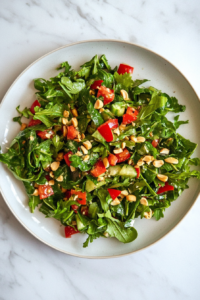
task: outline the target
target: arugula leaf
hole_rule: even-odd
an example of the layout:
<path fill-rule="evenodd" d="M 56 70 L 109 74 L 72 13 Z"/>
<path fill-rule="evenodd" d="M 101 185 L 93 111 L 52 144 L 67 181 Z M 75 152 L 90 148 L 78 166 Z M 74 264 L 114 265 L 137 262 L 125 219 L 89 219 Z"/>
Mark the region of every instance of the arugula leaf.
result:
<path fill-rule="evenodd" d="M 56 135 L 55 135 L 52 140 L 52 142 L 55 148 L 55 156 L 57 156 L 57 153 L 63 148 L 64 144 L 64 143 L 65 142 L 61 141 L 60 136 Z"/>
<path fill-rule="evenodd" d="M 73 140 L 68 140 L 65 145 L 67 149 L 68 149 L 74 153 L 76 153 L 78 149 L 78 144 L 79 146 L 78 142 L 77 142 Z"/>
<path fill-rule="evenodd" d="M 54 123 L 50 118 L 45 115 L 35 115 L 34 118 L 34 120 L 39 120 L 46 125 L 47 128 L 49 128 L 53 126 L 54 124 Z"/>
<path fill-rule="evenodd" d="M 118 89 L 125 89 L 125 90 L 130 88 L 134 83 L 132 79 L 132 77 L 130 73 L 118 74 L 116 71 L 114 74 L 114 78 L 116 82 L 117 86 L 118 84 Z"/>
<path fill-rule="evenodd" d="M 99 64 L 99 60 L 97 55 L 95 55 L 91 60 L 80 66 L 83 68 L 84 67 L 89 67 L 90 65 L 92 72 L 92 74 L 95 75 L 98 71 Z"/>
<path fill-rule="evenodd" d="M 141 80 L 138 79 L 134 81 L 132 85 L 132 88 L 138 87 L 140 85 L 150 80 L 145 79 Z"/>
<path fill-rule="evenodd" d="M 36 78 L 38 79 L 34 79 L 34 85 L 35 89 L 40 91 L 45 92 L 47 88 L 47 81 L 45 79 L 41 78 Z"/>
<path fill-rule="evenodd" d="M 186 106 L 182 105 L 179 104 L 177 98 L 173 97 L 168 97 L 170 96 L 164 93 L 162 93 L 162 95 L 168 98 L 168 99 L 165 110 L 170 111 L 175 113 L 184 112 L 186 108 Z"/>
<path fill-rule="evenodd" d="M 154 216 L 157 221 L 161 218 L 165 217 L 164 216 L 162 209 L 157 209 L 159 208 L 155 209 L 154 210 Z"/>
<path fill-rule="evenodd" d="M 81 71 L 76 72 L 76 76 L 77 75 L 80 77 L 84 77 L 86 79 L 89 77 L 91 69 L 91 67 L 84 67 L 79 70 Z"/>
<path fill-rule="evenodd" d="M 88 247 L 90 241 L 91 244 L 95 238 L 96 239 L 100 237 L 101 236 L 103 236 L 103 233 L 101 232 L 97 232 L 97 233 L 90 235 L 88 235 L 88 237 L 84 243 L 83 242 L 83 246 L 84 248 Z"/>
<path fill-rule="evenodd" d="M 104 81 L 103 82 L 102 84 L 109 88 L 112 88 L 112 86 L 114 79 L 112 74 L 105 71 L 106 70 L 99 69 L 98 72 L 98 78 Z"/>
<path fill-rule="evenodd" d="M 189 123 L 188 119 L 187 121 L 177 121 L 179 120 L 179 116 L 178 114 L 175 118 L 174 116 L 174 126 L 177 130 L 180 126 L 180 125 L 184 124 L 188 124 Z"/>
<path fill-rule="evenodd" d="M 110 64 L 109 66 L 108 61 L 105 55 L 104 54 L 100 57 L 99 64 L 100 64 L 102 68 L 107 68 L 108 71 L 112 70 L 111 69 Z"/>
<path fill-rule="evenodd" d="M 42 202 L 39 197 L 40 196 L 30 196 L 29 198 L 29 202 L 28 204 L 30 208 L 31 212 L 32 213 L 33 213 L 35 209 L 38 205 L 42 203 Z"/>
<path fill-rule="evenodd" d="M 21 118 L 23 116 L 18 116 L 20 117 L 14 117 L 13 120 L 14 122 L 18 122 L 21 126 L 22 125 Z"/>
<path fill-rule="evenodd" d="M 67 61 L 62 63 L 61 63 L 60 67 L 57 68 L 57 70 L 59 70 L 63 68 L 65 68 L 64 73 L 66 74 L 70 71 L 71 67 Z"/>
<path fill-rule="evenodd" d="M 87 109 L 91 117 L 91 118 L 96 126 L 99 126 L 104 123 L 104 121 L 101 115 L 98 110 L 94 108 L 93 104 L 90 101 L 87 106 Z"/>
<path fill-rule="evenodd" d="M 65 109 L 65 104 L 62 104 L 58 103 L 60 104 L 55 104 L 54 106 L 44 109 L 39 108 L 36 112 L 35 115 L 35 117 L 42 115 L 44 116 L 57 117 L 63 117 L 63 113 Z"/>
<path fill-rule="evenodd" d="M 80 92 L 85 86 L 85 81 L 81 79 L 79 79 L 75 82 L 72 82 L 69 77 L 62 77 L 61 80 L 61 84 L 63 84 L 68 90 L 70 94 L 76 94 Z"/>
<path fill-rule="evenodd" d="M 129 243 L 136 239 L 138 234 L 137 233 L 136 229 L 133 227 L 125 228 L 123 223 L 119 221 L 120 222 L 113 221 L 112 219 L 108 218 L 106 218 L 108 225 L 106 231 L 107 233 L 108 231 L 109 236 L 117 238 L 120 242 L 127 243 Z"/>
<path fill-rule="evenodd" d="M 157 94 L 155 91 L 152 96 L 152 98 L 148 105 L 143 107 L 140 112 L 138 116 L 138 119 L 141 120 L 145 119 L 147 117 L 157 110 L 159 108 L 165 107 L 165 105 L 168 99 L 167 98 L 167 97 L 157 95 Z"/>
<path fill-rule="evenodd" d="M 194 171 L 187 171 L 180 173 L 173 174 L 171 173 L 167 173 L 164 175 L 166 175 L 170 178 L 168 179 L 175 180 L 185 180 L 191 177 L 193 177 L 199 179 L 200 179 L 200 171 L 192 170 Z"/>
<path fill-rule="evenodd" d="M 20 106 L 19 105 L 16 109 L 19 114 L 24 117 L 29 118 L 30 115 L 29 114 L 30 110 L 26 107 L 27 108 L 23 108 L 25 109 L 21 111 L 19 110 Z"/>
<path fill-rule="evenodd" d="M 99 188 L 96 192 L 96 194 L 100 201 L 102 209 L 106 212 L 107 210 L 108 212 L 109 207 L 109 203 L 112 201 L 110 195 L 107 190 L 108 189 L 105 189 L 101 187 L 102 188 Z"/>
<path fill-rule="evenodd" d="M 200 165 L 200 159 L 198 158 L 192 158 L 191 160 L 190 158 L 188 164 L 198 166 Z"/>
<path fill-rule="evenodd" d="M 194 143 L 189 140 L 184 138 L 184 137 L 179 134 L 177 134 L 178 142 L 179 140 L 179 145 L 181 145 L 184 149 L 186 153 L 187 157 L 190 157 L 195 150 L 197 146 L 198 145 Z"/>
<path fill-rule="evenodd" d="M 122 140 L 123 139 L 127 136 L 134 135 L 136 134 L 136 129 L 131 125 L 132 126 L 127 126 L 123 133 L 119 135 L 116 139 L 116 141 Z"/>
<path fill-rule="evenodd" d="M 91 168 L 97 161 L 99 157 L 100 156 L 96 153 L 92 153 L 89 155 L 90 157 L 88 161 L 83 161 L 81 157 L 76 155 L 72 155 L 70 158 L 71 164 L 73 167 L 78 168 L 82 171 L 89 171 Z"/>

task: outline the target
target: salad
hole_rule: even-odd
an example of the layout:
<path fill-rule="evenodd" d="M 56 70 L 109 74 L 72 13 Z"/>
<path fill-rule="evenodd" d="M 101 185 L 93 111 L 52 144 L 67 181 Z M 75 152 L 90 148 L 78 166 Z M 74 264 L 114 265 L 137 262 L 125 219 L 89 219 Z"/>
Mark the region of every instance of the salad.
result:
<path fill-rule="evenodd" d="M 58 75 L 48 80 L 40 78 L 34 80 L 36 92 L 36 99 L 30 108 L 16 108 L 19 114 L 13 121 L 18 122 L 21 128 L 19 133 L 12 142 L 7 152 L 0 154 L 0 161 L 6 165 L 16 178 L 22 181 L 28 195 L 30 211 L 33 213 L 36 207 L 48 218 L 54 218 L 60 221 L 64 227 L 66 239 L 77 233 L 87 233 L 87 239 L 82 246 L 87 247 L 90 242 L 99 237 L 116 237 L 120 242 L 127 243 L 131 242 L 137 238 L 137 232 L 133 225 L 137 217 L 158 220 L 164 217 L 164 212 L 181 194 L 188 186 L 188 180 L 192 177 L 200 178 L 200 172 L 196 170 L 190 170 L 190 165 L 200 165 L 200 159 L 191 157 L 197 145 L 176 132 L 180 125 L 189 123 L 186 121 L 179 121 L 179 115 L 174 116 L 174 122 L 169 121 L 166 116 L 167 112 L 179 113 L 185 111 L 186 107 L 179 104 L 177 99 L 151 86 L 147 87 L 141 87 L 148 79 L 132 79 L 133 67 L 122 64 L 112 70 L 104 54 L 100 58 L 96 55 L 89 61 L 82 65 L 79 71 L 73 70 L 67 61 L 60 65 L 61 71 Z M 26 118 L 27 122 L 22 122 L 22 118 Z"/>

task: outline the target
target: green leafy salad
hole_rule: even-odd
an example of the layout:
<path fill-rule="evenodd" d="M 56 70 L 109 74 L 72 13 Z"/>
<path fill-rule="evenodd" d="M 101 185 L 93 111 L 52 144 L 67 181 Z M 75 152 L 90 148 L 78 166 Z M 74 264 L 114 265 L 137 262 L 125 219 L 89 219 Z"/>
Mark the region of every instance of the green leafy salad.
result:
<path fill-rule="evenodd" d="M 48 80 L 40 78 L 34 80 L 36 92 L 36 99 L 30 108 L 17 109 L 19 116 L 12 120 L 21 124 L 21 130 L 12 142 L 7 152 L 0 154 L 0 161 L 6 165 L 16 178 L 22 181 L 28 195 L 30 211 L 33 213 L 36 207 L 48 218 L 54 218 L 60 221 L 64 226 L 65 234 L 67 238 L 77 233 L 87 234 L 87 238 L 83 246 L 87 247 L 90 242 L 99 237 L 116 237 L 120 242 L 127 243 L 131 242 L 137 238 L 137 232 L 133 225 L 137 217 L 149 219 L 154 217 L 157 221 L 164 216 L 164 212 L 181 194 L 188 186 L 188 180 L 192 177 L 200 178 L 200 171 L 190 170 L 190 165 L 200 165 L 200 158 L 190 158 L 198 145 L 186 139 L 176 132 L 180 125 L 188 123 L 188 121 L 179 121 L 179 115 L 174 116 L 174 122 L 169 121 L 166 117 L 167 112 L 179 113 L 185 111 L 185 106 L 179 104 L 177 99 L 151 86 L 147 88 L 141 86 L 148 79 L 132 79 L 133 67 L 122 64 L 112 70 L 104 54 L 100 58 L 96 55 L 89 61 L 82 65 L 79 71 L 74 71 L 67 62 L 62 63 L 60 67 L 61 71 L 58 75 Z M 21 117 L 28 119 L 26 123 L 22 123 Z"/>

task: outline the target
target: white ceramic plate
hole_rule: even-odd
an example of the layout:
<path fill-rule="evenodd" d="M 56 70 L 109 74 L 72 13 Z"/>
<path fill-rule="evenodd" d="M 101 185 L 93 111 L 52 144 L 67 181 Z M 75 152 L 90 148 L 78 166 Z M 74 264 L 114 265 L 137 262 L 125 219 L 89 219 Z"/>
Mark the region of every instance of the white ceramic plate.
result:
<path fill-rule="evenodd" d="M 180 115 L 182 120 L 190 120 L 189 125 L 183 125 L 179 132 L 192 141 L 200 144 L 200 137 L 199 133 L 200 123 L 199 113 L 200 105 L 199 100 L 193 88 L 183 75 L 168 61 L 156 54 L 146 49 L 136 45 L 124 42 L 103 40 L 96 41 L 88 41 L 65 46 L 54 51 L 46 55 L 39 59 L 31 65 L 20 75 L 9 89 L 2 102 L 0 110 L 0 143 L 4 152 L 19 131 L 20 127 L 16 123 L 12 122 L 12 118 L 17 115 L 15 108 L 19 105 L 23 108 L 26 106 L 30 107 L 31 103 L 35 100 L 34 93 L 33 79 L 40 77 L 48 79 L 58 73 L 55 68 L 63 61 L 68 61 L 72 65 L 74 69 L 78 69 L 80 65 L 89 60 L 96 54 L 100 55 L 105 54 L 112 67 L 118 65 L 123 62 L 134 67 L 133 79 L 142 79 L 146 78 L 151 80 L 150 84 L 163 91 L 178 98 L 181 104 L 187 105 L 186 111 Z M 7 169 L 5 165 L 0 164 L 0 179 L 1 191 L 7 204 L 15 216 L 26 229 L 41 241 L 54 248 L 65 253 L 77 256 L 91 258 L 96 258 L 113 257 L 128 254 L 142 249 L 154 243 L 160 239 L 176 226 L 189 210 L 195 201 L 200 191 L 200 186 L 198 181 L 194 179 L 189 182 L 190 189 L 186 190 L 165 212 L 165 217 L 158 222 L 154 220 L 136 219 L 135 226 L 138 232 L 138 238 L 133 242 L 129 244 L 123 244 L 114 239 L 108 239 L 100 238 L 96 240 L 87 248 L 83 248 L 82 245 L 86 238 L 86 235 L 76 235 L 69 239 L 64 239 L 64 229 L 56 220 L 50 219 L 46 219 L 43 214 L 36 209 L 35 214 L 30 213 L 28 205 L 28 198 L 21 182 L 17 181 Z M 200 146 L 196 151 L 195 156 L 200 157 Z"/>

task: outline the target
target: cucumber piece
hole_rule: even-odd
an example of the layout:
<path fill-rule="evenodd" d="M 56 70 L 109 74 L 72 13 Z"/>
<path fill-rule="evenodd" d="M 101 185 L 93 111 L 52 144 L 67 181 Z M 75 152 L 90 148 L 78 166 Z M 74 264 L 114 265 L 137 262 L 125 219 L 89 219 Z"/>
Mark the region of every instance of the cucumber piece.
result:
<path fill-rule="evenodd" d="M 111 120 L 109 119 L 114 119 L 115 117 L 113 113 L 111 113 L 111 111 L 107 109 L 105 109 L 101 114 L 102 118 L 103 116 L 104 121 Z"/>
<path fill-rule="evenodd" d="M 78 215 L 76 215 L 76 217 L 77 227 L 78 231 L 84 230 L 87 226 L 88 225 L 84 225 L 81 221 Z"/>
<path fill-rule="evenodd" d="M 115 116 L 119 117 L 123 116 L 123 115 L 125 111 L 126 104 L 123 102 L 116 102 L 112 104 L 111 107 L 111 111 Z"/>
<path fill-rule="evenodd" d="M 120 169 L 119 175 L 122 176 L 129 178 L 136 177 L 137 175 L 137 173 L 134 167 L 130 165 L 124 165 L 121 170 Z"/>
<path fill-rule="evenodd" d="M 93 191 L 93 190 L 98 188 L 106 184 L 106 182 L 104 181 L 99 182 L 95 185 L 94 181 L 93 183 L 89 178 L 86 182 L 86 191 L 89 192 Z"/>
<path fill-rule="evenodd" d="M 110 176 L 115 176 L 119 175 L 119 174 L 121 170 L 121 166 L 119 165 L 115 165 L 117 166 L 110 166 L 108 170 Z"/>
<path fill-rule="evenodd" d="M 94 181 L 93 183 L 92 181 L 88 179 L 86 182 L 86 184 L 85 188 L 87 192 L 90 192 L 96 188 L 95 183 L 94 185 Z"/>

